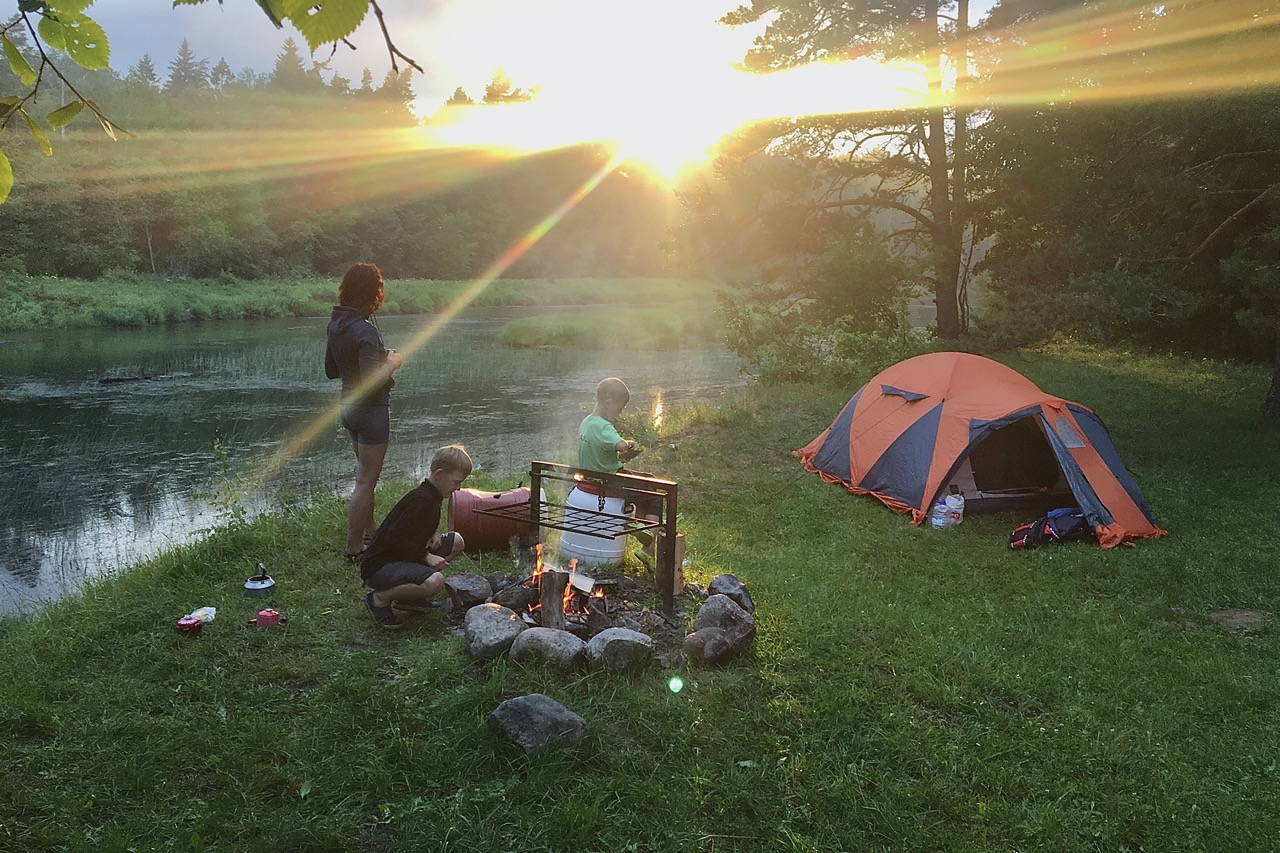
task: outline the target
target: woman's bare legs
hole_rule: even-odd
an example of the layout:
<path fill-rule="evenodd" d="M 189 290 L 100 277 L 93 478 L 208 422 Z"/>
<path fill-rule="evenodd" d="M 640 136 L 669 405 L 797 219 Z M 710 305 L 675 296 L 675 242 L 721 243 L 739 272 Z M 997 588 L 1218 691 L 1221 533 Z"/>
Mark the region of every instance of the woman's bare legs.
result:
<path fill-rule="evenodd" d="M 345 550 L 348 555 L 358 554 L 363 545 L 364 534 L 372 534 L 376 529 L 374 518 L 374 491 L 382 469 L 388 444 L 370 445 L 353 442 L 357 462 L 355 484 L 348 508 L 348 537 Z"/>

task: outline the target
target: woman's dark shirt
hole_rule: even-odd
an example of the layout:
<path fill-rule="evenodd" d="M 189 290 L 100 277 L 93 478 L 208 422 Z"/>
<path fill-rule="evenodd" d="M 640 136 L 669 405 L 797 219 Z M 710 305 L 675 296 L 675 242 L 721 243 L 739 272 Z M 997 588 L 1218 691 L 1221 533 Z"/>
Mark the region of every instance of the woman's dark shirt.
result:
<path fill-rule="evenodd" d="M 342 382 L 342 401 L 347 405 L 389 406 L 389 392 L 395 381 L 389 378 L 357 396 L 356 392 L 363 380 L 374 372 L 385 362 L 387 350 L 377 329 L 365 313 L 348 306 L 334 306 L 327 330 L 327 345 L 325 359 L 326 375 L 332 379 L 340 378 Z"/>

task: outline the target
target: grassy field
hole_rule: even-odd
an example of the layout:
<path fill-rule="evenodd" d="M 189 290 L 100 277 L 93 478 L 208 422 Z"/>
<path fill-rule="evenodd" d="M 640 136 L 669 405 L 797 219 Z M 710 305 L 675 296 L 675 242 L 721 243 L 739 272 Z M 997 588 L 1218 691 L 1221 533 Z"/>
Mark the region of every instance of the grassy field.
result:
<path fill-rule="evenodd" d="M 194 320 L 295 316 L 303 317 L 326 316 L 337 299 L 338 279 L 314 279 L 241 281 L 230 276 L 211 280 L 168 280 L 134 273 L 92 281 L 13 276 L 0 276 L 0 332 L 32 328 L 68 328 L 98 326 L 136 326 L 186 322 Z M 387 281 L 383 314 L 417 314 L 443 310 L 464 296 L 475 306 L 631 305 L 713 302 L 714 282 L 667 279 L 557 279 L 553 280 L 497 280 L 473 295 L 473 283 L 418 280 Z"/>
<path fill-rule="evenodd" d="M 853 388 L 754 388 L 700 409 L 669 413 L 644 466 L 681 480 L 681 516 L 696 582 L 730 571 L 750 585 L 760 629 L 752 654 L 725 669 L 685 671 L 685 690 L 671 693 L 663 668 L 629 678 L 471 661 L 443 615 L 427 614 L 396 635 L 370 624 L 351 570 L 338 559 L 344 503 L 329 495 L 163 556 L 34 616 L 0 622 L 0 850 L 77 850 L 624 851 L 1272 851 L 1280 837 L 1280 640 L 1272 615 L 1280 602 L 1275 541 L 1280 434 L 1258 414 L 1268 378 L 1261 370 L 1067 347 L 1007 360 L 1050 392 L 1085 402 L 1100 413 L 1170 538 L 1107 552 L 1081 544 L 1015 554 L 1004 546 L 1018 515 L 970 516 L 955 531 L 931 531 L 801 471 L 790 453 L 828 425 Z M 485 718 L 504 698 L 539 690 L 587 718 L 590 733 L 578 747 L 529 757 L 485 728 Z M 252 630 L 240 586 L 258 559 L 267 562 L 290 618 L 283 630 Z M 1259 631 L 1224 631 L 1210 616 L 1222 607 L 1262 611 L 1271 621 Z M 173 620 L 200 605 L 218 606 L 218 619 L 197 639 L 176 634 Z M 378 497 L 383 512 L 406 486 L 388 483 Z"/>

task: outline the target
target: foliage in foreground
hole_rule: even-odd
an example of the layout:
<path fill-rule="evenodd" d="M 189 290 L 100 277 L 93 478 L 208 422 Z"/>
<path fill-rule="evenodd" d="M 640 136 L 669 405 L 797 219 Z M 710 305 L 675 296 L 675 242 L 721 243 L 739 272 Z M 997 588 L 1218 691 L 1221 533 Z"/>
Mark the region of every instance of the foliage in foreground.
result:
<path fill-rule="evenodd" d="M 338 558 L 344 504 L 333 496 L 252 525 L 236 525 L 31 617 L 0 622 L 0 839 L 14 849 L 240 849 L 252 843 L 293 850 L 729 851 L 942 850 L 1269 850 L 1280 833 L 1280 793 L 1273 747 L 1280 735 L 1276 630 L 1227 634 L 1208 619 L 1220 607 L 1274 610 L 1280 590 L 1271 562 L 1274 507 L 1280 504 L 1278 436 L 1253 412 L 1263 371 L 1080 348 L 1023 354 L 1009 362 L 1049 391 L 1097 409 L 1171 537 L 1112 552 L 1081 545 L 1012 554 L 1003 543 L 1018 516 L 969 516 L 957 530 L 938 534 L 801 472 L 788 454 L 827 425 L 853 389 L 807 386 L 758 387 L 698 410 L 671 413 L 645 466 L 681 481 L 681 526 L 690 540 L 693 581 L 732 571 L 751 586 L 761 630 L 751 655 L 725 670 L 685 672 L 685 691 L 672 694 L 662 669 L 629 679 L 473 662 L 439 615 L 427 615 L 396 636 L 371 626 L 348 568 Z M 543 691 L 589 719 L 589 737 L 574 750 L 527 757 L 485 729 L 485 716 L 505 697 Z M 260 558 L 278 579 L 290 622 L 280 631 L 251 630 L 240 585 Z M 173 619 L 205 603 L 220 607 L 218 618 L 199 639 L 176 634 Z"/>
<path fill-rule="evenodd" d="M 140 326 L 208 319 L 326 316 L 337 300 L 337 280 L 316 278 L 243 281 L 229 274 L 215 279 L 168 280 L 129 273 L 121 273 L 95 282 L 0 274 L 0 332 L 32 328 L 79 328 L 95 326 Z M 382 314 L 415 314 L 446 310 L 464 298 L 477 307 L 662 303 L 712 299 L 713 283 L 674 279 L 582 279 L 496 280 L 473 294 L 474 281 L 389 280 Z"/>

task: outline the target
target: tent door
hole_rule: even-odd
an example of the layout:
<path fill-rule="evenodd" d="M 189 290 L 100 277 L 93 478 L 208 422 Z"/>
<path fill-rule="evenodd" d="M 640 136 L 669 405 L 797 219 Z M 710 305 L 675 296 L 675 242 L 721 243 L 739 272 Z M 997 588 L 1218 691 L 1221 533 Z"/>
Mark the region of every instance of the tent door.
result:
<path fill-rule="evenodd" d="M 965 497 L 966 512 L 1011 509 L 1040 511 L 1073 504 L 1075 500 L 1050 446 L 1044 436 L 1037 419 L 1029 416 L 994 431 L 971 449 L 941 493 L 947 494 L 957 490 Z"/>

